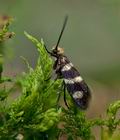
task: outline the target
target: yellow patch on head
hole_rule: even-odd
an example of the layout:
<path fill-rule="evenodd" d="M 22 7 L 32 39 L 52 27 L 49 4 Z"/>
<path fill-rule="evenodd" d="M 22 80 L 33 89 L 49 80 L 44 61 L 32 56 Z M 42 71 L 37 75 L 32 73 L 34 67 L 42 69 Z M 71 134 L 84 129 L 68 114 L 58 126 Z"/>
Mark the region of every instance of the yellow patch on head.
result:
<path fill-rule="evenodd" d="M 64 49 L 59 47 L 58 48 L 58 54 L 63 54 L 64 53 Z"/>
<path fill-rule="evenodd" d="M 63 54 L 64 53 L 64 49 L 59 47 L 57 49 L 57 54 Z M 54 48 L 53 46 L 52 51 L 55 52 L 55 47 Z"/>

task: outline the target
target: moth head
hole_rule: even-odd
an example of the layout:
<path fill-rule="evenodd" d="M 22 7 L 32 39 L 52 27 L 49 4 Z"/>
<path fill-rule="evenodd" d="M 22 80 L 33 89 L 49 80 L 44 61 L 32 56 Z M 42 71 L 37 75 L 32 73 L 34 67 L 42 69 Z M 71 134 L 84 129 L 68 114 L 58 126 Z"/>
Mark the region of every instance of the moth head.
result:
<path fill-rule="evenodd" d="M 52 53 L 60 55 L 64 54 L 64 49 L 60 47 L 57 47 L 57 50 L 56 47 L 53 47 L 52 49 Z"/>

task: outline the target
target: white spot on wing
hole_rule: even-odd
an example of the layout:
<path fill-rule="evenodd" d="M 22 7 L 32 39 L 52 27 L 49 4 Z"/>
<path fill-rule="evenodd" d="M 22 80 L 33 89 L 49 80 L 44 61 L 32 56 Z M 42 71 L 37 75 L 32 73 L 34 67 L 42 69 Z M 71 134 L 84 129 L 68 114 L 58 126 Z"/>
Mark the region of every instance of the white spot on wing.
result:
<path fill-rule="evenodd" d="M 68 84 L 74 84 L 74 81 L 71 79 L 64 79 L 65 83 Z"/>
<path fill-rule="evenodd" d="M 64 80 L 66 84 L 73 84 L 77 82 L 77 83 L 81 83 L 79 82 L 83 81 L 82 77 L 78 76 L 74 78 L 69 79 L 71 78 L 65 79 Z"/>
<path fill-rule="evenodd" d="M 74 99 L 81 99 L 83 97 L 83 93 L 81 91 L 77 91 L 75 92 L 74 92 L 72 96 L 73 96 Z"/>
<path fill-rule="evenodd" d="M 73 67 L 73 64 L 71 63 L 68 64 L 72 66 L 70 67 Z"/>
<path fill-rule="evenodd" d="M 78 76 L 74 78 L 73 81 L 78 82 L 84 81 L 83 80 L 81 76 Z"/>
<path fill-rule="evenodd" d="M 65 65 L 62 69 L 62 71 L 68 71 L 72 68 L 70 67 L 73 67 L 73 64 L 71 63 L 69 63 Z"/>

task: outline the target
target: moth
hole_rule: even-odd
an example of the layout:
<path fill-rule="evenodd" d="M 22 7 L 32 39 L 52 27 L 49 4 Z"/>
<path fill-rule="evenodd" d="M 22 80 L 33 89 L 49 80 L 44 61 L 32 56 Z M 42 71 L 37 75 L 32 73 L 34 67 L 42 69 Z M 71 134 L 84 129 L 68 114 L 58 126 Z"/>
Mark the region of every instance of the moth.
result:
<path fill-rule="evenodd" d="M 64 95 L 64 101 L 67 107 L 69 108 L 69 107 L 66 101 L 66 97 L 65 93 L 67 88 L 68 93 L 69 93 L 73 100 L 76 105 L 77 106 L 81 109 L 87 109 L 91 95 L 90 89 L 89 88 L 85 81 L 83 79 L 78 71 L 70 61 L 64 54 L 64 49 L 58 46 L 59 44 L 64 30 L 68 19 L 68 16 L 66 16 L 64 21 L 62 29 L 60 33 L 59 38 L 56 45 L 52 50 L 50 53 L 47 48 L 45 44 L 45 47 L 46 51 L 53 57 L 56 59 L 53 66 L 53 70 L 54 70 L 57 76 L 56 80 L 57 79 L 63 79 Z"/>

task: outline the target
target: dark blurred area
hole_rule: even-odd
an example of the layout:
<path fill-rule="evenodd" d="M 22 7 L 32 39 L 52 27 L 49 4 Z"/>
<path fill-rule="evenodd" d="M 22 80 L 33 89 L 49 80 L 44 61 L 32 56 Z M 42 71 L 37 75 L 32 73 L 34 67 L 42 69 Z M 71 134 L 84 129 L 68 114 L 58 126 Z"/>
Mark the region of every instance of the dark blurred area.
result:
<path fill-rule="evenodd" d="M 0 14 L 7 14 L 14 17 L 14 21 L 10 30 L 14 31 L 16 35 L 13 39 L 7 41 L 6 46 L 6 51 L 5 74 L 11 75 L 13 76 L 25 70 L 25 66 L 23 62 L 20 58 L 21 55 L 27 58 L 30 64 L 34 67 L 36 62 L 37 56 L 38 55 L 36 49 L 30 41 L 26 39 L 24 35 L 24 31 L 26 31 L 30 34 L 40 40 L 42 37 L 49 50 L 56 44 L 63 22 L 65 15 L 68 14 L 69 18 L 68 23 L 59 46 L 64 48 L 66 54 L 75 66 L 80 72 L 82 76 L 91 88 L 92 94 L 92 99 L 88 113 L 89 117 L 93 117 L 98 116 L 105 113 L 106 107 L 112 102 L 120 99 L 120 90 L 119 86 L 120 80 L 120 73 L 119 75 L 120 67 L 120 53 L 119 55 L 120 49 L 120 1 L 116 0 L 66 0 L 53 0 L 49 1 L 37 0 L 34 1 L 30 0 L 22 0 L 18 1 L 14 0 L 0 0 Z"/>

